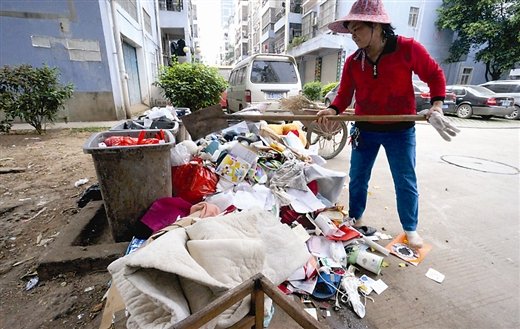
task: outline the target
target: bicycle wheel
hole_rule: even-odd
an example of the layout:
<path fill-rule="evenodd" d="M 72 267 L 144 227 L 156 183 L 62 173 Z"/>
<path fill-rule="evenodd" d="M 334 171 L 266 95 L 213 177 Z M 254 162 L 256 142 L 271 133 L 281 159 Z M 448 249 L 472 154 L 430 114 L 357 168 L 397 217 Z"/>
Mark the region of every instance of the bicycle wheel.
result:
<path fill-rule="evenodd" d="M 328 160 L 333 158 L 341 152 L 345 146 L 348 138 L 348 122 L 328 121 L 327 123 L 318 125 L 319 124 L 314 124 L 307 130 L 307 139 L 310 145 L 318 144 L 318 154 Z"/>

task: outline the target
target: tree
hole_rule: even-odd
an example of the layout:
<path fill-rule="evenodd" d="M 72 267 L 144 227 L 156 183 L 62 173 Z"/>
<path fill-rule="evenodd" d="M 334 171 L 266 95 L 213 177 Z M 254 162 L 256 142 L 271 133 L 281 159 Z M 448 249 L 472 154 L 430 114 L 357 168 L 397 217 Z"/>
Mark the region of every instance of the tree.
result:
<path fill-rule="evenodd" d="M 52 122 L 56 120 L 58 111 L 64 107 L 65 101 L 71 97 L 73 92 L 73 84 L 61 85 L 59 82 L 59 73 L 57 68 L 52 68 L 45 66 L 37 68 L 25 64 L 13 67 L 7 65 L 0 69 L 0 112 L 4 113 L 5 119 L 0 122 L 0 131 L 7 132 L 10 130 L 12 120 L 18 117 L 33 126 L 40 135 L 45 130 L 43 124 L 46 121 Z"/>
<path fill-rule="evenodd" d="M 516 0 L 443 0 L 443 4 L 438 10 L 439 16 L 437 22 L 437 26 L 442 29 L 450 29 L 456 33 L 456 39 L 450 48 L 450 54 L 446 61 L 450 63 L 459 61 L 461 57 L 468 54 L 472 49 L 476 50 L 476 60 L 484 63 L 486 67 L 485 77 L 486 81 L 499 79 L 502 74 L 514 68 L 520 63 L 520 2 Z"/>
<path fill-rule="evenodd" d="M 161 88 L 165 97 L 175 106 L 180 107 L 188 107 L 193 111 L 219 103 L 221 94 L 227 86 L 227 83 L 219 73 L 217 67 L 210 67 L 200 63 L 182 63 L 174 62 L 171 66 L 163 68 L 155 85 Z"/>

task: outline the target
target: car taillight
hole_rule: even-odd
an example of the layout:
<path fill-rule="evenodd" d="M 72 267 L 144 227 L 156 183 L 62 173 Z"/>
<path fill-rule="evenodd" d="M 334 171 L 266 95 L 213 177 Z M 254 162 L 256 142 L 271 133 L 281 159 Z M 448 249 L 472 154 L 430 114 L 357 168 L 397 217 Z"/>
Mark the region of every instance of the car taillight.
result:
<path fill-rule="evenodd" d="M 245 98 L 245 101 L 249 103 L 251 102 L 251 91 L 249 90 L 245 90 L 244 94 Z"/>
<path fill-rule="evenodd" d="M 421 98 L 428 99 L 430 98 L 430 93 L 428 92 L 422 92 L 420 95 Z"/>
<path fill-rule="evenodd" d="M 486 105 L 493 106 L 497 105 L 496 99 L 494 98 L 488 98 L 486 102 Z"/>

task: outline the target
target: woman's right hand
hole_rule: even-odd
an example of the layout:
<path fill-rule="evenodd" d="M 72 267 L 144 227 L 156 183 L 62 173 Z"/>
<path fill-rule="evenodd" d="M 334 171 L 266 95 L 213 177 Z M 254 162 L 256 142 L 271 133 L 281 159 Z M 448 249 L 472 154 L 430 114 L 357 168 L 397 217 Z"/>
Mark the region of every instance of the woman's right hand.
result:
<path fill-rule="evenodd" d="M 331 108 L 327 108 L 327 109 L 320 110 L 317 114 L 318 117 L 317 122 L 320 124 L 328 122 L 326 116 L 331 115 L 336 115 L 336 111 L 335 110 Z"/>

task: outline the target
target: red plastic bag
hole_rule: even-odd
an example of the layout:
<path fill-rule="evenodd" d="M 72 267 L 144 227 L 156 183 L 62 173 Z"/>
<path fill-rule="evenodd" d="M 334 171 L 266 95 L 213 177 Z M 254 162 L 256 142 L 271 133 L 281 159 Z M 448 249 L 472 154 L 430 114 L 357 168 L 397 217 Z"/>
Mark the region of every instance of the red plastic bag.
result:
<path fill-rule="evenodd" d="M 125 146 L 140 145 L 159 144 L 160 140 L 164 140 L 164 133 L 161 129 L 156 135 L 155 138 L 145 138 L 145 132 L 144 130 L 140 132 L 137 138 L 133 137 L 125 136 L 111 136 L 105 139 L 104 143 L 108 146 Z"/>
<path fill-rule="evenodd" d="M 212 194 L 216 192 L 216 188 L 218 181 L 218 176 L 211 170 L 203 165 L 200 159 L 195 159 L 186 164 L 180 166 L 172 167 L 172 185 L 173 195 L 182 198 L 190 203 L 195 204 L 203 200 L 204 196 Z"/>

